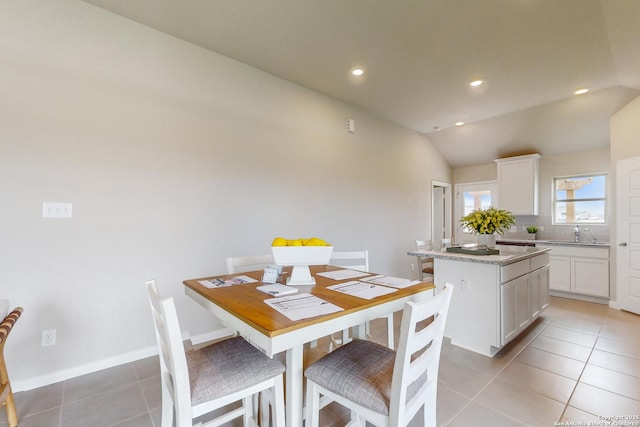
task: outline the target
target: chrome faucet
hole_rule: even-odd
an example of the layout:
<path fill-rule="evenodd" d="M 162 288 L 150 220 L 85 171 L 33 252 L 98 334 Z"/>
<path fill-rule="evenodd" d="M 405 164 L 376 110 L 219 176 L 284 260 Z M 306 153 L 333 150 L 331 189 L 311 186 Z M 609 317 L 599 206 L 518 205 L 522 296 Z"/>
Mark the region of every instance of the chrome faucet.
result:
<path fill-rule="evenodd" d="M 591 237 L 592 243 L 595 244 L 597 240 L 595 236 L 593 234 L 592 230 L 589 228 L 585 228 L 584 231 L 586 231 L 590 233 Z"/>
<path fill-rule="evenodd" d="M 574 240 L 576 243 L 580 242 L 580 230 L 578 225 L 576 225 L 573 230 L 574 236 Z"/>

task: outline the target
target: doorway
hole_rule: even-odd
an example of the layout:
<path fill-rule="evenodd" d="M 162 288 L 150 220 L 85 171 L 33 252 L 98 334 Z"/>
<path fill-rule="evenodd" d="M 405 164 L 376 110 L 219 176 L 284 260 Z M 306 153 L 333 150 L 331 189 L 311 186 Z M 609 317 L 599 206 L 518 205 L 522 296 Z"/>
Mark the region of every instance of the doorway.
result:
<path fill-rule="evenodd" d="M 432 244 L 433 249 L 442 247 L 442 239 L 452 239 L 452 197 L 451 184 L 438 181 L 432 181 L 432 222 L 431 226 Z"/>
<path fill-rule="evenodd" d="M 455 214 L 455 218 L 458 219 L 468 214 L 474 210 L 490 208 L 496 202 L 497 189 L 497 185 L 496 181 L 486 181 L 484 182 L 478 182 L 462 184 L 457 184 L 455 188 L 456 193 Z M 463 229 L 456 219 L 455 234 L 455 243 L 473 243 L 476 237 L 468 231 Z"/>

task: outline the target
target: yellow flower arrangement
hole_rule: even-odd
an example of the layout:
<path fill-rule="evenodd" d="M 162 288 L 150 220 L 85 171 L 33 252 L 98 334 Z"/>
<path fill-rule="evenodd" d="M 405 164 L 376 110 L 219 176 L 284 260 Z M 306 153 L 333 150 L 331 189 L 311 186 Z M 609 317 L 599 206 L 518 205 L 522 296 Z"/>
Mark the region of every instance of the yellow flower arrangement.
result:
<path fill-rule="evenodd" d="M 482 210 L 475 210 L 460 219 L 460 223 L 464 229 L 471 231 L 474 234 L 492 234 L 496 233 L 502 235 L 506 229 L 510 229 L 512 225 L 515 225 L 515 218 L 510 211 L 489 207 L 488 209 Z"/>

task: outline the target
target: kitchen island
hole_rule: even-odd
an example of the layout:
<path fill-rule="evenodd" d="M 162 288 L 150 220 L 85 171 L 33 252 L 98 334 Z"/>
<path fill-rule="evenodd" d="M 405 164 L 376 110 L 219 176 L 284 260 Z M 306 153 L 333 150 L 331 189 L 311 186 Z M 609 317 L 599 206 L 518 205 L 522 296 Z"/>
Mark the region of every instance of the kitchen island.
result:
<path fill-rule="evenodd" d="M 478 255 L 448 252 L 419 250 L 407 253 L 413 256 L 434 258 L 434 283 L 439 291 L 447 281 L 455 286 L 444 335 L 451 338 L 452 344 L 492 357 L 502 348 L 517 336 L 539 316 L 549 304 L 549 248 L 521 246 L 498 246 L 499 254 L 491 255 Z"/>

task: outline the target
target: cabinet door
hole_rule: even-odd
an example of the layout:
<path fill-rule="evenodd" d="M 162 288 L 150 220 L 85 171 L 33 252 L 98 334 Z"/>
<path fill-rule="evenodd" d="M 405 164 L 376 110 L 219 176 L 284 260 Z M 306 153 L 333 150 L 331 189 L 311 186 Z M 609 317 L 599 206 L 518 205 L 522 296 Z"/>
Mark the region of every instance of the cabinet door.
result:
<path fill-rule="evenodd" d="M 549 264 L 550 268 L 549 275 L 549 289 L 570 292 L 571 290 L 571 257 L 551 254 L 549 258 Z"/>
<path fill-rule="evenodd" d="M 499 196 L 498 200 L 499 207 L 510 211 L 516 215 L 538 215 L 538 161 L 539 155 L 528 155 L 515 157 L 508 159 L 497 159 L 498 192 Z"/>
<path fill-rule="evenodd" d="M 515 280 L 516 284 L 516 308 L 517 330 L 518 334 L 522 330 L 529 324 L 531 319 L 530 310 L 530 300 L 529 296 L 530 292 L 530 281 L 531 275 L 529 274 L 525 276 Z"/>
<path fill-rule="evenodd" d="M 542 298 L 540 286 L 540 269 L 530 273 L 529 294 L 530 311 L 532 319 L 536 317 L 540 314 L 541 308 L 541 298 Z"/>
<path fill-rule="evenodd" d="M 550 270 L 550 266 L 547 265 L 538 271 L 539 281 L 539 309 L 540 313 L 548 307 L 549 303 L 549 290 Z"/>
<path fill-rule="evenodd" d="M 501 310 L 501 331 L 502 345 L 507 343 L 518 335 L 518 333 L 528 325 L 531 319 L 530 314 L 529 284 L 530 274 L 524 276 L 501 285 L 501 295 L 502 299 Z"/>
<path fill-rule="evenodd" d="M 572 257 L 571 262 L 572 292 L 601 297 L 609 297 L 609 262 L 605 259 Z"/>
<path fill-rule="evenodd" d="M 501 345 L 505 344 L 516 336 L 518 328 L 516 314 L 516 280 L 501 285 Z"/>
<path fill-rule="evenodd" d="M 548 265 L 530 273 L 529 294 L 530 300 L 529 302 L 531 319 L 536 319 L 549 304 L 549 267 Z"/>

